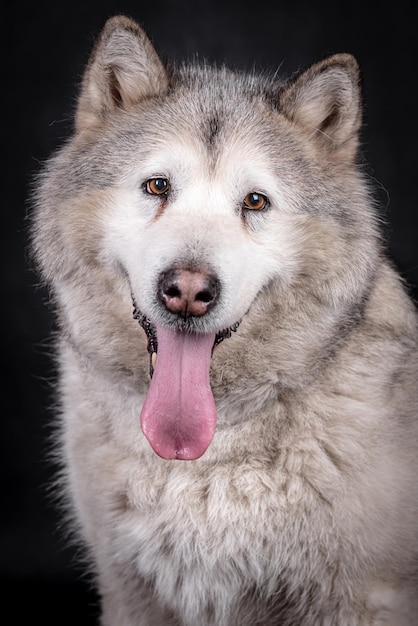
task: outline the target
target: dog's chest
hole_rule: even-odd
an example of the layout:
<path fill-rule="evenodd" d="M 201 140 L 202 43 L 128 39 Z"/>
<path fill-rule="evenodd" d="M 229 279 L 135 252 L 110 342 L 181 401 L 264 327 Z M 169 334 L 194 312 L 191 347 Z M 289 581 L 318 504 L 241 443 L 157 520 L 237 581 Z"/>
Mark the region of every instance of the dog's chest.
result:
<path fill-rule="evenodd" d="M 155 560 L 158 564 L 167 560 L 175 567 L 175 560 L 183 564 L 192 558 L 209 563 L 235 557 L 249 559 L 257 570 L 265 571 L 266 552 L 273 553 L 279 545 L 281 557 L 289 550 L 295 552 L 295 527 L 298 534 L 298 543 L 303 551 L 308 543 L 319 545 L 319 541 L 314 536 L 313 528 L 335 525 L 332 503 L 337 501 L 342 492 L 341 478 L 329 457 L 315 439 L 306 434 L 295 441 L 295 436 L 283 437 L 282 446 L 271 444 L 271 450 L 247 446 L 245 453 L 239 449 L 227 459 L 220 457 L 220 450 L 231 449 L 232 442 L 227 439 L 230 428 L 224 434 L 220 433 L 202 460 L 196 462 L 170 461 L 161 460 L 144 445 L 139 457 L 131 458 L 124 471 L 124 505 L 116 519 L 119 533 L 124 546 L 130 546 L 129 560 L 137 559 L 141 569 Z M 247 422 L 240 426 L 240 434 L 249 442 L 254 441 L 254 433 L 246 435 Z"/>
<path fill-rule="evenodd" d="M 210 597 L 224 594 L 226 589 L 233 599 L 249 587 L 274 593 L 279 580 L 283 583 L 297 563 L 303 562 L 300 551 L 316 560 L 321 548 L 319 539 L 313 536 L 312 529 L 315 512 L 314 496 L 301 492 L 301 485 L 290 479 L 288 473 L 281 467 L 271 467 L 268 472 L 250 466 L 238 468 L 212 468 L 212 473 L 196 472 L 189 475 L 180 467 L 167 474 L 157 472 L 151 483 L 143 473 L 141 483 L 132 481 L 128 495 L 129 510 L 119 518 L 117 548 L 127 561 L 134 563 L 138 574 L 154 584 L 158 594 L 163 596 L 169 605 L 186 604 L 193 590 L 194 603 L 206 603 Z M 303 516 L 300 515 L 303 500 Z"/>

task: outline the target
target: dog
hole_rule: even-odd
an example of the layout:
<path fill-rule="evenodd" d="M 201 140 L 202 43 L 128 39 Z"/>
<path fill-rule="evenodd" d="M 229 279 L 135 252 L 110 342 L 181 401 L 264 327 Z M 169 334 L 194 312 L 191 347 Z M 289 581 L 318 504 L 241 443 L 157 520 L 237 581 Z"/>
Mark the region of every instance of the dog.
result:
<path fill-rule="evenodd" d="M 359 159 L 362 109 L 361 78 L 357 61 L 348 53 L 334 54 L 287 78 L 194 62 L 173 66 L 163 63 L 141 27 L 128 16 L 111 16 L 97 38 L 81 82 L 71 137 L 46 163 L 36 180 L 31 221 L 31 247 L 37 272 L 49 290 L 57 326 L 58 400 L 56 455 L 61 459 L 58 481 L 70 524 L 83 550 L 99 594 L 102 626 L 410 626 L 418 623 L 418 325 L 416 305 L 387 252 L 372 188 Z"/>

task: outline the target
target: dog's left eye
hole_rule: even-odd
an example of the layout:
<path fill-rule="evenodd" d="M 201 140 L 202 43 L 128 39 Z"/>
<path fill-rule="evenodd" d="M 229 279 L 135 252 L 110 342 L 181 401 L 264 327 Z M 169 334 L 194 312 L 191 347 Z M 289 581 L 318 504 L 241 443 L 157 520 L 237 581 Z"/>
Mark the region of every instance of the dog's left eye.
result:
<path fill-rule="evenodd" d="M 265 208 L 266 208 L 268 204 L 268 200 L 266 196 L 257 192 L 251 192 L 244 197 L 243 204 L 243 208 L 256 211 L 260 211 Z"/>
<path fill-rule="evenodd" d="M 170 189 L 170 185 L 169 181 L 165 178 L 161 177 L 156 177 L 150 179 L 145 182 L 143 186 L 145 191 L 149 194 L 154 195 L 163 195 L 167 194 Z"/>

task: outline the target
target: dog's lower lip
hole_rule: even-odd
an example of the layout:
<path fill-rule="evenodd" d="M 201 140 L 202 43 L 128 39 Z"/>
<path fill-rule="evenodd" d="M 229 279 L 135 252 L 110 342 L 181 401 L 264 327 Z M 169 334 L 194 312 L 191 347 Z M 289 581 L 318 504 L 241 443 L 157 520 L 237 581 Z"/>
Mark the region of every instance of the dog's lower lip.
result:
<path fill-rule="evenodd" d="M 158 343 L 156 329 L 154 325 L 145 314 L 142 313 L 138 308 L 135 302 L 134 298 L 132 298 L 133 302 L 133 318 L 138 321 L 138 322 L 143 329 L 148 339 L 147 348 L 150 358 L 150 376 L 152 377 L 156 361 L 158 349 Z M 217 332 L 213 346 L 212 353 L 216 346 L 226 339 L 231 337 L 232 333 L 236 332 L 241 322 L 241 319 L 229 327 Z"/>

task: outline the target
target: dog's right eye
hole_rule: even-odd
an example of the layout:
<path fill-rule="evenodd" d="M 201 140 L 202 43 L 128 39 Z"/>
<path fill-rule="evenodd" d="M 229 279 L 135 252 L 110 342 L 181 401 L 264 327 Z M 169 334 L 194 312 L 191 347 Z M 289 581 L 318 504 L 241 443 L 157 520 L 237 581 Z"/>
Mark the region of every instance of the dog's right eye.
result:
<path fill-rule="evenodd" d="M 169 181 L 165 178 L 161 177 L 156 177 L 147 180 L 144 184 L 143 187 L 146 192 L 151 195 L 166 195 L 170 189 L 170 185 Z"/>

